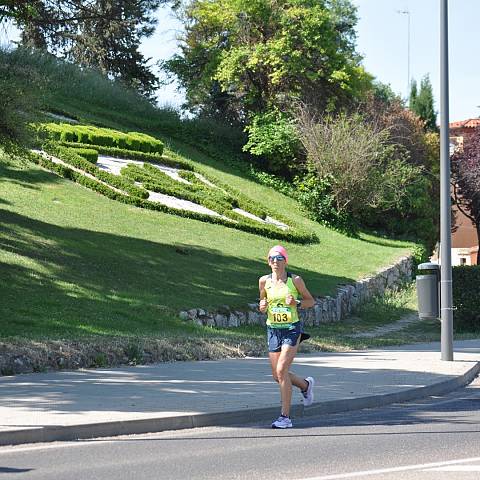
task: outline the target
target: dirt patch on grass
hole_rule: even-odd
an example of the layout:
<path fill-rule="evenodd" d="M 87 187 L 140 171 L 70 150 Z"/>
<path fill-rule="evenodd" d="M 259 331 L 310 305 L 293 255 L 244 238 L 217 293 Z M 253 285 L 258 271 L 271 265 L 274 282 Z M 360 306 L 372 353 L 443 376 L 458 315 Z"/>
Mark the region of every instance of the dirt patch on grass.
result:
<path fill-rule="evenodd" d="M 152 339 L 138 338 L 101 338 L 93 337 L 75 341 L 65 340 L 35 340 L 17 339 L 0 341 L 0 375 L 7 375 L 58 370 L 69 370 L 83 368 L 94 368 L 127 365 L 136 365 L 163 362 L 205 360 L 215 360 L 229 358 L 240 358 L 250 356 L 264 356 L 268 354 L 264 339 L 235 340 L 224 338 L 181 338 L 177 339 L 165 338 Z M 303 353 L 319 350 L 317 345 L 303 343 L 301 349 Z"/>

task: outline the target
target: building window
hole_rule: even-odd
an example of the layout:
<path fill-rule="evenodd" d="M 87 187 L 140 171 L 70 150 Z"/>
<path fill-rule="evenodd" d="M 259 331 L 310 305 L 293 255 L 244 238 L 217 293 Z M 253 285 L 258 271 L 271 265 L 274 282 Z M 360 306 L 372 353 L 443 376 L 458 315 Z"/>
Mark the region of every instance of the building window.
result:
<path fill-rule="evenodd" d="M 459 258 L 460 264 L 461 265 L 466 265 L 467 263 L 467 259 L 465 257 L 461 257 Z"/>

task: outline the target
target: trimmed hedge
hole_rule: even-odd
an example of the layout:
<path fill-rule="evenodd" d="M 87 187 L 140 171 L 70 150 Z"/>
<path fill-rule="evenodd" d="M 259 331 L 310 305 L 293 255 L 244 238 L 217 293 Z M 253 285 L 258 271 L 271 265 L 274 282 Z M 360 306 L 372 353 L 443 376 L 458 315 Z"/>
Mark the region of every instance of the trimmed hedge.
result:
<path fill-rule="evenodd" d="M 57 142 L 61 145 L 75 148 L 79 147 L 84 148 L 94 148 L 99 154 L 103 154 L 111 157 L 157 163 L 174 168 L 188 170 L 193 170 L 193 166 L 184 160 L 178 159 L 173 159 L 164 155 L 141 152 L 113 147 L 109 147 L 70 142 Z"/>
<path fill-rule="evenodd" d="M 75 152 L 73 149 L 59 145 L 53 142 L 48 142 L 43 145 L 43 149 L 48 153 L 79 169 L 91 174 L 100 180 L 125 192 L 134 197 L 144 198 L 148 198 L 149 194 L 144 188 L 136 186 L 132 180 L 106 172 L 93 165 Z"/>
<path fill-rule="evenodd" d="M 233 198 L 227 196 L 219 190 L 218 192 L 199 181 L 199 183 L 189 185 L 176 181 L 154 166 L 146 164 L 143 169 L 136 165 L 129 165 L 123 168 L 121 173 L 131 179 L 138 182 L 142 182 L 144 187 L 148 190 L 172 196 L 198 204 L 224 215 L 228 216 L 232 209 Z"/>
<path fill-rule="evenodd" d="M 318 242 L 318 238 L 312 234 L 303 234 L 299 232 L 285 232 L 277 229 L 273 230 L 261 224 L 237 223 L 221 218 L 190 211 L 177 209 L 136 197 L 121 194 L 102 184 L 68 168 L 55 163 L 41 155 L 31 152 L 30 157 L 32 161 L 56 173 L 61 176 L 72 180 L 113 200 L 117 200 L 127 204 L 158 211 L 183 217 L 221 225 L 274 239 L 289 241 L 302 244 Z"/>
<path fill-rule="evenodd" d="M 95 165 L 98 159 L 98 151 L 94 149 L 88 148 L 78 148 L 75 147 L 70 149 L 75 152 L 78 156 L 79 155 L 89 162 Z"/>
<path fill-rule="evenodd" d="M 109 147 L 114 147 L 127 150 L 139 151 L 146 153 L 156 153 L 162 155 L 164 146 L 163 142 L 151 136 L 137 132 L 131 132 L 125 133 L 110 129 L 91 126 L 89 125 L 74 125 L 66 123 L 47 123 L 39 126 L 39 130 L 46 132 L 47 137 L 54 140 L 64 142 L 74 142 Z"/>
<path fill-rule="evenodd" d="M 169 152 L 169 157 L 164 157 L 158 152 L 153 153 L 135 150 L 141 148 L 141 142 L 149 142 L 156 139 L 143 133 L 131 132 L 127 134 L 104 128 L 77 125 L 52 123 L 42 125 L 49 137 L 58 139 L 46 143 L 44 150 L 68 163 L 125 192 L 130 196 L 145 200 L 150 196 L 146 189 L 187 200 L 210 209 L 227 218 L 203 214 L 167 207 L 155 202 L 143 203 L 139 206 L 215 223 L 219 223 L 272 238 L 282 239 L 299 243 L 307 243 L 318 242 L 316 235 L 293 224 L 292 220 L 268 209 L 237 190 L 200 170 L 173 152 Z M 179 175 L 190 183 L 178 182 L 151 164 L 145 163 L 142 167 L 131 164 L 122 169 L 121 176 L 114 175 L 97 168 L 92 161 L 99 153 L 114 157 L 160 164 L 180 169 Z M 235 212 L 233 208 L 239 208 L 264 220 L 269 215 L 290 227 L 285 231 L 273 224 L 264 224 Z M 200 174 L 217 187 L 212 187 L 201 181 L 194 172 Z M 142 187 L 135 186 L 135 182 L 143 183 Z M 81 180 L 75 179 L 79 183 L 86 184 Z"/>
<path fill-rule="evenodd" d="M 480 331 L 480 265 L 475 266 L 457 266 L 453 267 L 452 288 L 453 288 L 454 320 L 455 331 L 462 332 L 476 332 Z"/>

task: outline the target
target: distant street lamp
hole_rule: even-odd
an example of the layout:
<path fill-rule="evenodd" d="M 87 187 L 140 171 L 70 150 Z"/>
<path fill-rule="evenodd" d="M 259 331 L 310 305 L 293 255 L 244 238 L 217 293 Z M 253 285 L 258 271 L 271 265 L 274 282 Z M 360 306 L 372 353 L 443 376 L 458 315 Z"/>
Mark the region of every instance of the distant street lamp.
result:
<path fill-rule="evenodd" d="M 407 15 L 408 21 L 407 45 L 407 99 L 410 95 L 410 85 L 411 81 L 410 72 L 410 14 L 409 10 L 398 10 L 397 13 Z"/>

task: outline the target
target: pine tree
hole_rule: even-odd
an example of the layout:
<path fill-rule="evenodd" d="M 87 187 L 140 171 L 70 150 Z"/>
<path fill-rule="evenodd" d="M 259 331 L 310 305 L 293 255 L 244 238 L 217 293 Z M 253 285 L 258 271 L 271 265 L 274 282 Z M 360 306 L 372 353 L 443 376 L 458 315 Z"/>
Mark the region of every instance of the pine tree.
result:
<path fill-rule="evenodd" d="M 417 82 L 413 79 L 411 82 L 411 86 L 409 100 L 409 109 L 415 112 L 416 112 L 416 104 L 418 96 L 417 86 Z"/>
<path fill-rule="evenodd" d="M 434 102 L 432 86 L 428 74 L 421 81 L 419 90 L 417 95 L 417 86 L 415 81 L 412 81 L 412 85 L 409 108 L 424 121 L 424 127 L 426 131 L 438 132 L 438 129 L 436 119 L 437 115 L 434 106 Z"/>
<path fill-rule="evenodd" d="M 95 68 L 112 78 L 118 79 L 147 97 L 152 98 L 158 84 L 158 79 L 152 72 L 147 60 L 139 50 L 141 40 L 152 35 L 157 21 L 153 15 L 160 5 L 165 4 L 167 0 L 9 0 L 0 9 L 0 21 L 7 19 L 13 20 L 22 31 L 22 45 L 44 50 L 88 68 Z"/>

